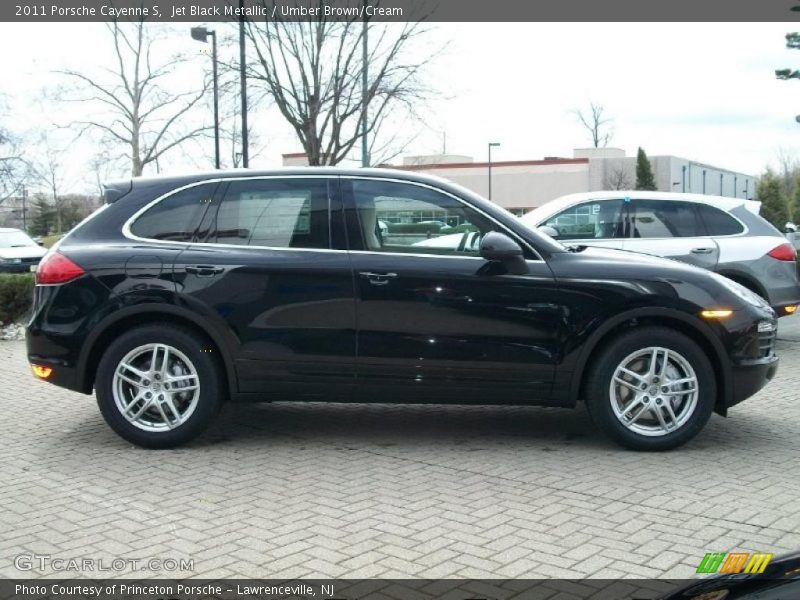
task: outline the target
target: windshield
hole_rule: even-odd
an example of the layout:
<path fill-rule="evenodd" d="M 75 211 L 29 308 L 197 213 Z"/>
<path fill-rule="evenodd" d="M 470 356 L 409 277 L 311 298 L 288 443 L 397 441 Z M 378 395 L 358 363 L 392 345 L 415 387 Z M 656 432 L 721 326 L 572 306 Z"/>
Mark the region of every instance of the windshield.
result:
<path fill-rule="evenodd" d="M 11 231 L 9 232 L 0 232 L 0 248 L 28 247 L 32 246 L 36 247 L 37 245 L 31 238 L 21 231 Z"/>
<path fill-rule="evenodd" d="M 555 239 L 540 229 L 535 224 L 535 219 L 531 219 L 525 218 L 532 213 L 528 213 L 517 218 L 520 224 L 525 228 L 541 236 L 545 236 L 551 243 L 556 245 L 562 250 L 568 247 L 560 241 Z"/>

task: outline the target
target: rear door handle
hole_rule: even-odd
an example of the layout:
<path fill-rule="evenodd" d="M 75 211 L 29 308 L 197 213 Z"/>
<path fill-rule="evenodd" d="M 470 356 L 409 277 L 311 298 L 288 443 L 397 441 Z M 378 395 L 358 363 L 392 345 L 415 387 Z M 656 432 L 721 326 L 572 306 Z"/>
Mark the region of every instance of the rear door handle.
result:
<path fill-rule="evenodd" d="M 397 277 L 397 273 L 385 272 L 387 273 L 363 272 L 359 272 L 360 277 L 370 280 L 368 281 L 373 285 L 384 285 L 388 284 L 390 280 Z"/>
<path fill-rule="evenodd" d="M 711 254 L 714 250 L 713 248 L 701 247 L 699 248 L 694 248 L 690 251 L 695 254 Z"/>
<path fill-rule="evenodd" d="M 224 269 L 221 267 L 217 267 L 209 265 L 189 265 L 185 267 L 186 272 L 197 275 L 199 277 L 212 277 L 217 274 L 221 273 Z"/>

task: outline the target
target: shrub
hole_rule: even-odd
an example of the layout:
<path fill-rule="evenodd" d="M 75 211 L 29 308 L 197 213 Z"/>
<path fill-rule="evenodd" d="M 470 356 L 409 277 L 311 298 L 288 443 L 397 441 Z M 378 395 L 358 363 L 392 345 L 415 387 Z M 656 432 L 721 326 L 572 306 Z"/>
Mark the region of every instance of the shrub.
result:
<path fill-rule="evenodd" d="M 23 274 L 0 274 L 0 322 L 5 324 L 21 320 L 30 310 L 32 303 L 34 283 L 34 276 L 31 272 Z"/>
<path fill-rule="evenodd" d="M 479 231 L 477 227 L 469 223 L 465 223 L 452 227 L 443 227 L 440 231 L 441 234 L 447 234 L 462 233 L 475 232 Z"/>

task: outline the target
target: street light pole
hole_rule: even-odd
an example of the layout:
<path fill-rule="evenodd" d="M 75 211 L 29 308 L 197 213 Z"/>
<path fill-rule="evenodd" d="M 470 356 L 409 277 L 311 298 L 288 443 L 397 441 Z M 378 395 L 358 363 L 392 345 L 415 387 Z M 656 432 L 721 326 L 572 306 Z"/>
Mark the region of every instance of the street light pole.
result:
<path fill-rule="evenodd" d="M 491 200 L 492 198 L 492 147 L 499 147 L 501 143 L 493 142 L 489 142 L 488 145 L 488 199 Z"/>
<path fill-rule="evenodd" d="M 218 79 L 217 41 L 216 32 L 203 27 L 193 27 L 191 30 L 191 35 L 193 39 L 206 43 L 209 35 L 212 37 L 212 53 L 213 75 L 213 95 L 214 117 L 215 155 L 215 169 L 220 170 L 220 142 L 219 119 Z"/>
<path fill-rule="evenodd" d="M 242 152 L 242 164 L 244 168 L 249 167 L 249 150 L 247 112 L 246 65 L 245 46 L 245 29 L 244 0 L 239 0 L 240 15 L 239 26 L 240 71 L 241 101 Z"/>
<path fill-rule="evenodd" d="M 362 167 L 369 167 L 369 152 L 367 136 L 368 124 L 368 28 L 368 23 L 366 15 L 362 27 L 362 124 Z M 366 7 L 366 0 L 364 0 L 364 4 Z"/>

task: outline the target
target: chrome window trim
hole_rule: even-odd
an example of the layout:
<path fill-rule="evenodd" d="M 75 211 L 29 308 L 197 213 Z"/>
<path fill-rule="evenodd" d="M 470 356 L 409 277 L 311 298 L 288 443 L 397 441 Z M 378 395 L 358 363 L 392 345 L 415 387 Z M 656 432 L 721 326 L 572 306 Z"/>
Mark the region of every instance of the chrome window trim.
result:
<path fill-rule="evenodd" d="M 233 181 L 268 179 L 306 179 L 310 178 L 319 179 L 333 179 L 337 176 L 323 175 L 277 175 L 275 176 L 253 176 L 231 177 L 221 177 L 199 180 L 173 189 L 149 202 L 128 218 L 121 229 L 123 236 L 134 241 L 186 246 L 193 245 L 245 248 L 251 248 L 285 250 L 324 250 L 340 252 L 344 251 L 328 249 L 316 249 L 237 245 L 231 244 L 221 244 L 202 242 L 188 242 L 139 237 L 131 232 L 131 225 L 145 212 L 162 201 L 182 191 L 205 184 Z"/>
<path fill-rule="evenodd" d="M 346 250 L 327 248 L 294 248 L 200 242 L 189 242 L 170 240 L 161 240 L 137 236 L 131 232 L 131 225 L 145 212 L 160 202 L 182 191 L 205 184 L 238 181 L 281 179 L 354 179 L 384 181 L 408 184 L 429 189 L 445 195 L 478 212 L 528 249 L 536 258 L 527 260 L 534 262 L 545 262 L 537 251 L 525 240 L 487 213 L 454 194 L 440 188 L 423 183 L 396 178 L 352 175 L 307 175 L 261 175 L 234 177 L 220 177 L 196 181 L 173 189 L 149 202 L 126 220 L 121 229 L 123 236 L 132 241 L 182 246 L 237 248 L 246 248 L 264 250 L 312 252 L 345 253 L 349 252 L 363 254 L 460 259 L 477 259 L 485 261 L 481 256 L 475 256 L 394 252 L 384 252 L 361 250 Z"/>

